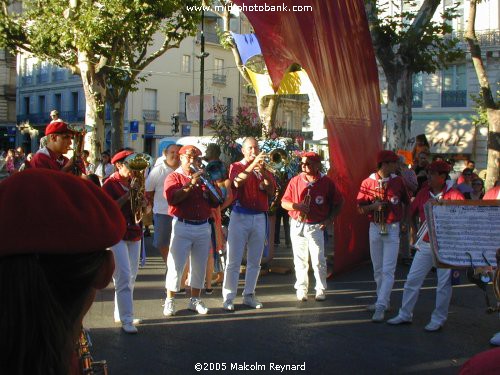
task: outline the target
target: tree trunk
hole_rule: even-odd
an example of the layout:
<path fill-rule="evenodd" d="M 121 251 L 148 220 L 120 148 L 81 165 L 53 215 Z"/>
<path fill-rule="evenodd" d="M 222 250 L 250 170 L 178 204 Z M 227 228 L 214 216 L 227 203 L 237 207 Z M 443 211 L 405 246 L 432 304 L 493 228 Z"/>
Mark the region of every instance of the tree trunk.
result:
<path fill-rule="evenodd" d="M 269 133 L 272 128 L 275 127 L 275 122 L 280 99 L 278 95 L 269 96 L 258 98 L 258 112 L 261 119 L 264 125 L 263 130 L 263 136 Z M 267 98 L 270 100 L 266 102 Z"/>
<path fill-rule="evenodd" d="M 488 153 L 487 172 L 485 185 L 486 189 L 491 188 L 499 177 L 499 161 L 500 151 L 498 147 L 500 143 L 500 110 L 498 110 L 498 106 L 493 97 L 487 74 L 482 59 L 480 46 L 475 33 L 475 26 L 476 10 L 477 0 L 471 0 L 470 2 L 468 23 L 467 24 L 466 39 L 468 43 L 473 63 L 480 87 L 484 106 L 487 110 L 487 115 L 489 128 L 488 143 Z"/>
<path fill-rule="evenodd" d="M 408 69 L 401 69 L 398 73 L 391 76 L 386 76 L 388 87 L 388 97 L 386 121 L 386 137 L 385 148 L 391 150 L 405 149 L 410 135 L 412 115 L 412 72 Z"/>
<path fill-rule="evenodd" d="M 94 67 L 90 61 L 86 52 L 79 51 L 78 56 L 78 64 L 81 74 L 81 76 L 86 102 L 85 124 L 93 127 L 93 131 L 89 133 L 88 140 L 90 143 L 90 161 L 95 164 L 100 157 L 102 149 L 102 142 L 104 138 L 104 99 L 106 90 L 104 80 L 102 75 L 96 74 Z"/>
<path fill-rule="evenodd" d="M 123 142 L 124 134 L 124 119 L 125 103 L 125 99 L 120 98 L 112 104 L 112 114 L 111 137 L 111 149 L 113 153 L 120 149 L 124 148 L 124 140 Z"/>
<path fill-rule="evenodd" d="M 496 180 L 500 179 L 499 161 L 500 163 L 500 150 L 498 147 L 500 144 L 500 110 L 496 109 L 487 109 L 487 113 L 489 126 L 488 149 L 488 155 L 487 170 L 485 186 L 486 189 L 490 189 L 494 184 Z"/>

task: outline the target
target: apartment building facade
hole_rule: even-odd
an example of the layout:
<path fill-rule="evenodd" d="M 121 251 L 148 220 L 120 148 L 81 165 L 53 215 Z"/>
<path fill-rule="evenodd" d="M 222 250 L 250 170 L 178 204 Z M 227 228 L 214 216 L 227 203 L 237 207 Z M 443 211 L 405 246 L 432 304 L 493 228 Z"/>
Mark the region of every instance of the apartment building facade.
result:
<path fill-rule="evenodd" d="M 467 158 L 476 161 L 476 168 L 482 170 L 486 168 L 487 156 L 487 139 L 488 129 L 483 126 L 477 127 L 473 126 L 473 117 L 477 114 L 474 101 L 470 95 L 479 95 L 479 83 L 464 36 L 469 10 L 469 3 L 463 0 L 443 0 L 436 13 L 436 19 L 446 7 L 457 6 L 458 19 L 453 20 L 453 35 L 461 40 L 460 47 L 466 52 L 463 60 L 453 62 L 446 68 L 431 74 L 420 73 L 413 76 L 413 92 L 411 136 L 406 148 L 411 150 L 417 134 L 425 134 L 431 146 L 431 152 L 457 160 L 459 168 Z M 498 0 L 479 3 L 476 18 L 476 32 L 482 51 L 482 56 L 493 94 L 497 93 L 500 88 L 500 12 Z M 379 67 L 380 84 L 382 100 L 382 119 L 386 116 L 387 86 L 383 71 Z M 416 1 L 416 7 L 420 7 L 422 1 Z M 394 8 L 390 10 L 394 12 L 400 8 Z"/>

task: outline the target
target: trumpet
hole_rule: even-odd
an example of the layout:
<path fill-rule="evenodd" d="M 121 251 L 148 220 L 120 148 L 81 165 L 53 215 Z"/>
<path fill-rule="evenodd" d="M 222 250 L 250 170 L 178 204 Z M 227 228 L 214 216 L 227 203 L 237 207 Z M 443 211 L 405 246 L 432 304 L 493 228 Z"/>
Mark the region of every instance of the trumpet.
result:
<path fill-rule="evenodd" d="M 219 194 L 217 190 L 213 184 L 205 177 L 204 178 L 203 173 L 200 175 L 200 179 L 204 185 L 208 188 L 209 191 L 219 204 L 223 204 L 224 200 Z M 201 170 L 193 164 L 190 164 L 190 169 L 195 173 L 200 172 Z"/>
<path fill-rule="evenodd" d="M 307 213 L 301 213 L 298 218 L 297 223 L 297 227 L 301 227 L 300 228 L 298 235 L 300 237 L 304 237 L 304 230 L 306 222 L 307 217 Z M 305 195 L 302 203 L 306 205 L 309 209 L 311 200 L 310 189 L 308 189 L 306 195 Z"/>
<path fill-rule="evenodd" d="M 134 216 L 135 222 L 137 225 L 142 220 L 144 213 L 143 202 L 145 194 L 145 171 L 152 163 L 152 158 L 150 155 L 142 153 L 134 153 L 125 158 L 124 162 L 131 171 L 132 175 L 131 185 L 138 185 L 138 189 L 129 189 L 131 209 Z"/>

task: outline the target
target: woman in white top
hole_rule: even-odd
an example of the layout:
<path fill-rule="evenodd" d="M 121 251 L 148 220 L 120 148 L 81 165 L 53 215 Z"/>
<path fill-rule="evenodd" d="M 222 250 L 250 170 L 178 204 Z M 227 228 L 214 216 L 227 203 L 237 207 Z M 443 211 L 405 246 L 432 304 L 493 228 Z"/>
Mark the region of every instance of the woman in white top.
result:
<path fill-rule="evenodd" d="M 98 176 L 102 186 L 105 181 L 115 170 L 115 169 L 112 163 L 111 165 L 110 159 L 110 155 L 108 151 L 104 151 L 101 155 L 101 161 L 95 169 L 94 173 Z"/>

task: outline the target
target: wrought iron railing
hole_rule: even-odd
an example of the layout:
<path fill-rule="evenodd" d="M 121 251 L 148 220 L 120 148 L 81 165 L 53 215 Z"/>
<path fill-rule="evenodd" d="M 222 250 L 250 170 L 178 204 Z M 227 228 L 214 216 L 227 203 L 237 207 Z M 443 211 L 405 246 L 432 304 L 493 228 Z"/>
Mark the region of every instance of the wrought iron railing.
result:
<path fill-rule="evenodd" d="M 213 83 L 216 84 L 221 84 L 225 85 L 226 83 L 226 75 L 222 74 L 213 74 L 212 79 L 213 77 Z"/>
<path fill-rule="evenodd" d="M 145 120 L 154 121 L 158 121 L 159 119 L 159 111 L 157 110 L 143 110 L 143 119 Z"/>

